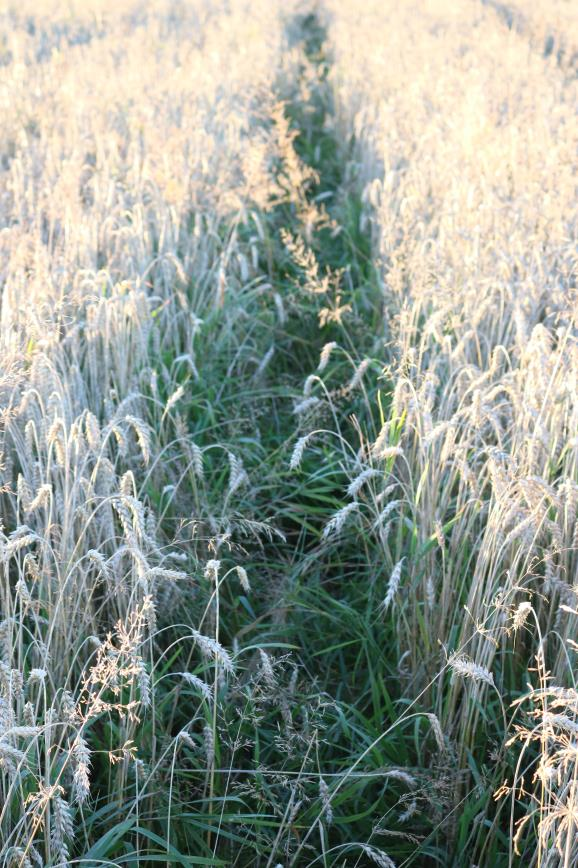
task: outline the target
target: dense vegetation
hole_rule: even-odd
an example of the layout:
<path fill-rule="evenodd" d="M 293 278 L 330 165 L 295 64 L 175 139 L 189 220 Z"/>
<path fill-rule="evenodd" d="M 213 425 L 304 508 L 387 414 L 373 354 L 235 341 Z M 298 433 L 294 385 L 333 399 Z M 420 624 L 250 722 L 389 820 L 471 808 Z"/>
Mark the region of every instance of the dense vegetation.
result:
<path fill-rule="evenodd" d="M 578 17 L 571 3 L 476 0 L 366 0 L 210 0 L 11 0 L 0 10 L 0 344 L 1 348 L 0 859 L 5 866 L 125 865 L 302 866 L 573 866 L 578 864 L 578 637 L 578 371 L 576 271 Z"/>

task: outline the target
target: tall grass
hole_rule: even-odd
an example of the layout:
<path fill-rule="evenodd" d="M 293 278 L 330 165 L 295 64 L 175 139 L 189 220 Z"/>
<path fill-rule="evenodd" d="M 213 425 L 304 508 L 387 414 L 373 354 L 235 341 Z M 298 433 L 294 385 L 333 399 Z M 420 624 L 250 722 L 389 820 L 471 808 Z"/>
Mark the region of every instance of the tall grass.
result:
<path fill-rule="evenodd" d="M 455 751 L 454 813 L 448 816 L 448 834 L 483 864 L 493 864 L 501 811 L 494 813 L 485 797 L 504 777 L 512 802 L 512 819 L 521 818 L 515 845 L 530 863 L 570 865 L 575 859 L 573 744 L 568 738 L 573 682 L 574 588 L 576 572 L 576 445 L 575 198 L 576 85 L 562 59 L 542 50 L 521 26 L 510 31 L 494 10 L 467 3 L 427 3 L 411 9 L 382 3 L 367 6 L 361 16 L 339 3 L 330 7 L 337 123 L 356 137 L 356 166 L 381 267 L 381 278 L 388 319 L 383 427 L 372 454 L 385 457 L 385 481 L 368 480 L 374 502 L 384 487 L 394 501 L 385 534 L 375 519 L 385 557 L 393 564 L 404 556 L 402 594 L 394 581 L 385 602 L 394 604 L 400 655 L 408 677 L 407 696 L 420 694 L 435 711 Z M 567 723 L 546 713 L 547 697 L 553 696 Z M 495 698 L 516 705 L 500 713 Z M 467 829 L 468 811 L 475 811 L 475 824 Z M 404 451 L 389 458 L 388 444 Z M 467 818 L 457 830 L 457 809 Z"/>
<path fill-rule="evenodd" d="M 2 444 L 0 638 L 0 851 L 5 865 L 393 865 L 573 865 L 576 861 L 576 595 L 577 553 L 576 138 L 575 19 L 569 5 L 425 2 L 309 3 L 99 0 L 61 5 L 23 2 L 0 12 L 0 222 Z"/>

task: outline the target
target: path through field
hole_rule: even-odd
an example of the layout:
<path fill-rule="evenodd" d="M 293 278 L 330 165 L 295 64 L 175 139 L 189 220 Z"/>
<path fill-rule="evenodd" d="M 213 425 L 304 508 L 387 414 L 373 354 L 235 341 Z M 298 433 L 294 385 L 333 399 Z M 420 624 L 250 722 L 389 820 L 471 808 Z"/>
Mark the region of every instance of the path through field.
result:
<path fill-rule="evenodd" d="M 337 866 L 571 867 L 578 864 L 577 801 L 578 350 L 576 325 L 578 17 L 567 0 L 457 0 L 367 1 L 175 0 L 23 0 L 0 9 L 0 428 L 2 581 L 0 585 L 0 863 L 7 866 Z"/>

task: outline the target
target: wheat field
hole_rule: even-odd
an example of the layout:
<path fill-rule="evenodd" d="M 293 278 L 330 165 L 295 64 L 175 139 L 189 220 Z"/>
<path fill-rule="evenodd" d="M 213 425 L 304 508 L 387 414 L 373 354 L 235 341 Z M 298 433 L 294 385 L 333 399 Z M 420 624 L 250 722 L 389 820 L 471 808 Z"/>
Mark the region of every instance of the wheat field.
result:
<path fill-rule="evenodd" d="M 545 868 L 578 867 L 578 171 L 578 6 L 570 0 L 209 0 L 6 0 L 0 6 L 0 550 L 0 865 L 5 866 L 173 866 Z"/>

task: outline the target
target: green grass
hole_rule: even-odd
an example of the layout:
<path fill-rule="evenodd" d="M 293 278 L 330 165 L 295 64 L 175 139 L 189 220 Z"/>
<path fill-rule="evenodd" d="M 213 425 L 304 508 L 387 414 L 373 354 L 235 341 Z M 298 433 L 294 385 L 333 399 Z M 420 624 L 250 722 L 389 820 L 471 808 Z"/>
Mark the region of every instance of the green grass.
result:
<path fill-rule="evenodd" d="M 297 864 L 339 864 L 340 853 L 354 841 L 380 843 L 378 825 L 397 833 L 386 841 L 391 856 L 418 864 L 443 864 L 432 838 L 415 856 L 415 842 L 435 825 L 422 814 L 408 838 L 396 818 L 409 806 L 406 784 L 382 774 L 390 768 L 415 769 L 422 804 L 432 787 L 427 770 L 436 757 L 436 745 L 426 721 L 418 716 L 396 727 L 405 706 L 399 675 L 395 623 L 380 611 L 387 571 L 378 553 L 354 524 L 337 542 L 322 544 L 321 533 L 329 518 L 346 503 L 342 445 L 323 434 L 307 448 L 300 471 L 289 472 L 289 458 L 297 432 L 292 399 L 299 397 L 304 378 L 316 368 L 322 346 L 333 340 L 353 353 L 354 364 L 376 349 L 382 301 L 367 234 L 360 231 L 361 202 L 353 181 L 343 184 L 348 149 L 334 140 L 328 118 L 332 110 L 323 46 L 323 32 L 312 18 L 303 22 L 308 58 L 319 72 L 311 106 L 291 101 L 285 110 L 298 134 L 294 145 L 301 160 L 319 172 L 319 183 L 309 187 L 309 199 L 321 196 L 340 231 L 320 230 L 310 244 L 322 269 L 346 269 L 344 297 L 353 310 L 341 325 L 318 326 L 318 300 L 308 298 L 295 287 L 300 275 L 279 236 L 281 228 L 299 232 L 299 216 L 293 206 L 280 205 L 265 217 L 268 250 L 261 264 L 289 308 L 283 325 L 271 316 L 271 302 L 257 292 L 245 298 L 247 324 L 239 323 L 235 333 L 237 345 L 250 345 L 256 361 L 274 344 L 275 352 L 259 383 L 245 379 L 249 371 L 230 373 L 237 347 L 215 340 L 224 311 L 211 314 L 199 336 L 198 354 L 211 353 L 212 379 L 186 379 L 187 392 L 178 409 L 199 447 L 219 440 L 243 459 L 253 484 L 235 495 L 235 505 L 226 503 L 227 468 L 223 453 L 215 450 L 206 458 L 207 483 L 197 497 L 197 519 L 221 515 L 222 528 L 235 523 L 235 515 L 266 517 L 285 536 L 250 538 L 232 530 L 230 558 L 222 554 L 224 571 L 241 558 L 253 584 L 251 594 L 243 594 L 234 581 L 224 586 L 220 600 L 221 637 L 227 647 L 237 645 L 243 674 L 232 695 L 225 691 L 218 708 L 217 771 L 212 802 L 207 801 L 200 720 L 195 729 L 199 753 L 185 749 L 172 778 L 171 841 L 181 852 L 210 855 L 209 839 L 216 858 L 234 865 L 285 864 L 290 852 L 298 852 Z M 354 451 L 360 446 L 356 423 L 375 436 L 381 424 L 377 394 L 348 393 L 334 402 L 342 433 Z M 156 715 L 170 715 L 173 735 L 188 724 L 187 694 L 181 691 L 178 701 L 157 702 Z M 328 388 L 338 390 L 353 376 L 352 362 L 337 352 L 323 375 Z M 334 819 L 329 825 L 321 814 L 319 776 L 338 789 L 332 803 Z M 272 691 L 258 666 L 260 648 L 272 656 L 278 686 Z M 185 485 L 176 509 L 165 514 L 170 530 L 191 494 Z M 204 605 L 202 597 L 186 614 L 194 624 Z M 161 821 L 151 827 L 159 836 L 168 835 Z M 382 411 L 387 413 L 386 389 L 382 391 Z M 298 673 L 297 686 L 290 691 L 292 673 Z M 183 666 L 177 656 L 171 668 Z M 168 728 L 164 718 L 158 731 Z"/>

